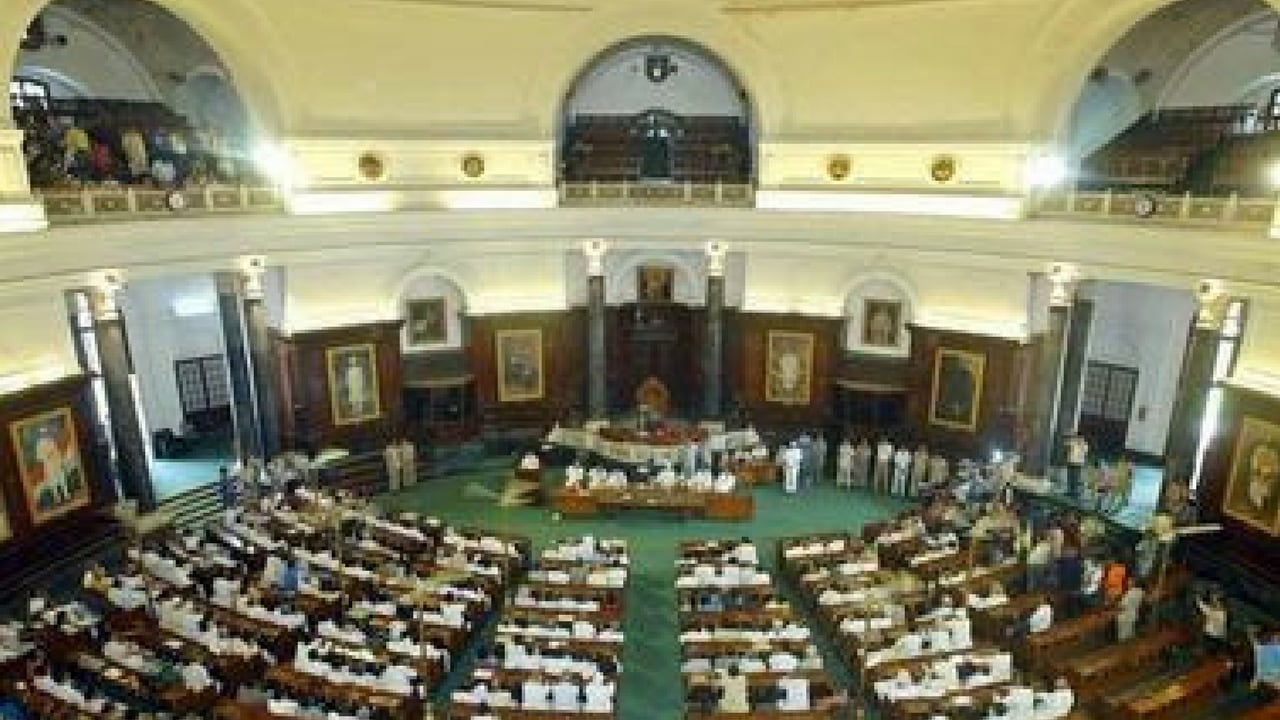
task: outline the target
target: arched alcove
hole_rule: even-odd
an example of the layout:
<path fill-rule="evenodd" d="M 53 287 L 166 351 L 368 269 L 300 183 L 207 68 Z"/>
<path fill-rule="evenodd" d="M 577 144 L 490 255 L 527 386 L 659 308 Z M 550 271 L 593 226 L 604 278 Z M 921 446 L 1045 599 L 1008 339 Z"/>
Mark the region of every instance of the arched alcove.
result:
<path fill-rule="evenodd" d="M 892 357 L 907 357 L 910 352 L 910 334 L 908 328 L 915 315 L 916 307 L 915 294 L 909 284 L 895 274 L 887 272 L 872 272 L 860 276 L 851 281 L 845 295 L 845 349 L 852 352 Z"/>
<path fill-rule="evenodd" d="M 634 39 L 609 48 L 587 65 L 570 87 L 564 101 L 561 116 L 559 176 L 564 181 L 691 182 L 749 182 L 753 175 L 754 122 L 750 100 L 741 82 L 722 60 L 696 44 L 673 38 L 657 37 Z"/>
<path fill-rule="evenodd" d="M 159 3 L 142 0 L 54 0 L 40 9 L 28 26 L 13 62 L 11 77 L 18 80 L 24 94 L 10 100 L 15 125 L 24 130 L 30 179 L 36 188 L 102 183 L 177 185 L 240 181 L 251 172 L 247 158 L 253 135 L 248 112 L 216 51 L 197 32 Z"/>
<path fill-rule="evenodd" d="M 402 344 L 406 353 L 462 349 L 465 343 L 465 329 L 462 320 L 467 311 L 467 302 L 465 294 L 459 284 L 445 274 L 425 269 L 410 276 L 403 285 L 397 298 L 398 316 L 404 320 Z"/>

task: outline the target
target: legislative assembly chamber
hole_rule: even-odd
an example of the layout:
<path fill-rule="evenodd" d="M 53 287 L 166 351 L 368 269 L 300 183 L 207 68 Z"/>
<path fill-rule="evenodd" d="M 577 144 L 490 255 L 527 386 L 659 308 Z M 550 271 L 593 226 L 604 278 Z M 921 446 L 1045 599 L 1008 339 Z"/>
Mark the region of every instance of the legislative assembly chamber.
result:
<path fill-rule="evenodd" d="M 730 720 L 1280 720 L 1280 0 L 0 0 L 0 57 L 10 64 L 9 103 L 0 110 L 0 720 Z"/>

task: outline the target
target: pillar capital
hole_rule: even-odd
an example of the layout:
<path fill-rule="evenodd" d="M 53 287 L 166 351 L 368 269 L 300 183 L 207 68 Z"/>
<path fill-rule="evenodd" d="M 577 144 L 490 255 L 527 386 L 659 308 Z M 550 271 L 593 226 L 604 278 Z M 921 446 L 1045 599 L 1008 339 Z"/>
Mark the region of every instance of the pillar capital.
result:
<path fill-rule="evenodd" d="M 242 256 L 238 261 L 237 265 L 244 278 L 244 290 L 245 298 L 249 300 L 262 300 L 264 296 L 264 287 L 263 282 L 266 270 L 266 257 L 261 255 Z"/>
<path fill-rule="evenodd" d="M 91 307 L 93 315 L 96 320 L 112 321 L 120 319 L 119 294 L 124 289 L 124 274 L 118 269 L 103 269 L 89 273 L 88 283 L 90 292 Z"/>
<path fill-rule="evenodd" d="M 1051 263 L 1046 272 L 1046 276 L 1050 284 L 1050 290 L 1049 303 L 1050 307 L 1065 307 L 1072 303 L 1076 284 L 1079 278 L 1079 270 L 1075 265 L 1068 263 Z"/>
<path fill-rule="evenodd" d="M 1196 312 L 1195 325 L 1196 329 L 1213 330 L 1221 329 L 1229 300 L 1225 285 L 1221 280 L 1211 279 L 1205 279 L 1198 283 L 1196 289 L 1197 308 Z"/>
<path fill-rule="evenodd" d="M 704 250 L 707 260 L 707 272 L 710 277 L 723 277 L 725 270 L 725 261 L 727 254 L 727 244 L 719 240 L 708 240 L 704 246 Z"/>
<path fill-rule="evenodd" d="M 599 277 L 604 275 L 604 258 L 608 249 L 608 243 L 603 239 L 597 238 L 582 241 L 582 250 L 587 260 L 587 272 L 590 277 Z"/>

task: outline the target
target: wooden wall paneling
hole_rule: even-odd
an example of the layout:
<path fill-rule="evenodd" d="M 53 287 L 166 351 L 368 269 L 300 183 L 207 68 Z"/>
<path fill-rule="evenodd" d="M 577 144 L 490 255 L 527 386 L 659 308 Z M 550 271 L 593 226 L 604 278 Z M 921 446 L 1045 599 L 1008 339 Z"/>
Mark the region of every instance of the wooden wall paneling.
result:
<path fill-rule="evenodd" d="M 1274 587 L 1280 587 L 1280 536 L 1270 534 L 1224 513 L 1222 507 L 1234 461 L 1237 440 L 1244 418 L 1251 417 L 1280 426 L 1280 398 L 1255 391 L 1228 385 L 1224 389 L 1217 434 L 1212 438 L 1205 456 L 1197 496 L 1201 519 L 1208 522 L 1220 522 L 1224 528 L 1224 532 L 1195 538 L 1195 542 L 1210 549 L 1209 556 L 1214 558 L 1221 569 L 1238 569 L 1265 580 Z"/>
<path fill-rule="evenodd" d="M 0 542 L 0 555 L 17 548 L 38 546 L 41 536 L 67 530 L 97 512 L 112 499 L 111 493 L 104 490 L 111 482 L 108 469 L 99 463 L 99 455 L 93 446 L 94 433 L 90 432 L 86 415 L 89 379 L 82 375 L 76 375 L 0 397 L 0 487 L 12 535 L 8 541 Z M 87 505 L 50 519 L 37 527 L 28 510 L 25 490 L 22 485 L 18 456 L 11 435 L 11 424 L 27 418 L 64 407 L 70 408 L 83 474 L 88 486 L 90 500 Z"/>
<path fill-rule="evenodd" d="M 287 373 L 287 389 L 281 394 L 290 401 L 291 438 L 295 447 L 313 451 L 335 445 L 358 453 L 384 447 L 385 443 L 403 432 L 403 388 L 400 337 L 402 320 L 391 321 L 324 329 L 293 334 L 282 340 L 281 370 Z M 382 412 L 377 419 L 346 425 L 335 425 L 332 416 L 326 352 L 329 348 L 372 343 L 376 349 L 379 398 Z"/>
<path fill-rule="evenodd" d="M 470 353 L 472 370 L 476 379 L 476 388 L 481 420 L 488 432 L 519 428 L 526 429 L 547 427 L 554 422 L 582 416 L 585 408 L 586 378 L 586 308 L 577 308 L 562 312 L 518 313 L 470 317 L 471 336 Z M 499 402 L 498 397 L 495 335 L 500 330 L 535 329 L 542 330 L 543 352 L 543 398 L 537 401 L 519 402 Z"/>
<path fill-rule="evenodd" d="M 958 456 L 981 457 L 996 447 L 1013 449 L 1019 433 L 1018 427 L 1025 422 L 1024 413 L 1020 403 L 1028 353 L 1027 346 L 1017 341 L 958 332 L 913 326 L 911 356 L 908 374 L 908 417 L 913 436 L 907 441 L 927 443 L 931 447 Z M 974 433 L 935 425 L 929 423 L 929 411 L 932 398 L 935 355 L 939 347 L 984 354 L 986 358 L 977 427 Z"/>
<path fill-rule="evenodd" d="M 831 422 L 834 396 L 834 384 L 839 368 L 841 319 L 752 313 L 737 313 L 732 323 L 736 356 L 730 356 L 738 366 L 731 374 L 734 379 L 733 396 L 741 398 L 748 419 L 761 428 L 790 431 L 806 428 L 825 427 Z M 767 401 L 765 390 L 767 371 L 768 335 L 770 331 L 810 333 L 814 336 L 813 362 L 810 401 L 807 405 L 791 405 Z"/>

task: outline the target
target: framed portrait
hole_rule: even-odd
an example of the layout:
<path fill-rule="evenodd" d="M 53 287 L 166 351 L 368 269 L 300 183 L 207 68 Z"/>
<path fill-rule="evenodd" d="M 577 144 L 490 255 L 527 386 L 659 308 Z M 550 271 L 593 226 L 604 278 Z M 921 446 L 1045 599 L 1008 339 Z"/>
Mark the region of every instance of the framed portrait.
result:
<path fill-rule="evenodd" d="M 376 420 L 382 416 L 379 389 L 376 346 L 370 343 L 326 348 L 326 360 L 331 408 L 332 423 L 338 426 L 355 424 Z"/>
<path fill-rule="evenodd" d="M 12 537 L 12 527 L 10 522 L 6 505 L 2 494 L 0 494 L 0 543 L 4 542 Z"/>
<path fill-rule="evenodd" d="M 33 525 L 38 525 L 90 504 L 91 497 L 81 458 L 73 415 L 70 407 L 63 407 L 10 423 L 10 434 L 19 469 L 20 481 Z M 4 524 L 7 531 L 7 514 Z"/>
<path fill-rule="evenodd" d="M 423 346 L 441 344 L 447 342 L 447 310 L 445 297 L 412 300 L 407 303 L 407 345 L 412 346 Z"/>
<path fill-rule="evenodd" d="M 544 397 L 544 382 L 542 332 L 539 328 L 538 329 L 500 330 L 495 333 L 498 400 L 502 402 L 525 402 L 539 400 Z"/>
<path fill-rule="evenodd" d="M 865 299 L 863 303 L 862 332 L 862 344 L 869 347 L 886 348 L 895 348 L 899 346 L 901 338 L 902 310 L 902 301 L 889 300 Z"/>
<path fill-rule="evenodd" d="M 808 405 L 811 400 L 814 343 L 814 334 L 778 331 L 769 331 L 767 338 L 767 366 L 765 396 L 767 402 L 796 405 Z"/>
<path fill-rule="evenodd" d="M 980 414 L 982 391 L 986 358 L 984 354 L 947 348 L 938 348 L 935 355 L 932 393 L 929 416 L 929 423 L 939 426 L 972 432 L 976 431 Z"/>
<path fill-rule="evenodd" d="M 637 268 L 637 298 L 639 302 L 658 303 L 669 303 L 673 301 L 674 273 L 674 268 L 659 266 L 642 266 Z"/>
<path fill-rule="evenodd" d="M 1236 441 L 1228 485 L 1223 497 L 1222 509 L 1225 515 L 1272 534 L 1280 534 L 1280 426 L 1247 415 L 1242 421 Z"/>

